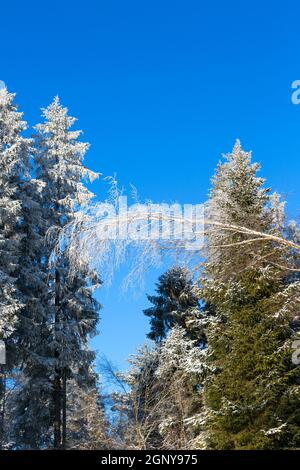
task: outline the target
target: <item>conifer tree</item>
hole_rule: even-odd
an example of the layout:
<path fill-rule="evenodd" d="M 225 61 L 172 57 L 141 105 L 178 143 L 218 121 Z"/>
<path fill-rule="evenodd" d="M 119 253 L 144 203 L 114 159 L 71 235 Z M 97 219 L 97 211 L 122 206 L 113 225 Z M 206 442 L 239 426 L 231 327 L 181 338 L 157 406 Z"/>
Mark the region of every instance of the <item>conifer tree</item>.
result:
<path fill-rule="evenodd" d="M 0 308 L 1 312 L 0 319 L 0 340 L 5 342 L 7 363 L 1 366 L 0 375 L 0 443 L 3 444 L 4 412 L 6 374 L 11 368 L 16 366 L 19 361 L 15 345 L 15 331 L 20 312 L 24 304 L 22 294 L 18 288 L 19 262 L 22 239 L 22 184 L 28 178 L 31 149 L 31 140 L 24 137 L 23 133 L 28 127 L 14 103 L 15 94 L 9 93 L 6 88 L 1 88 L 0 93 Z"/>
<path fill-rule="evenodd" d="M 45 255 L 45 240 L 44 236 L 46 224 L 43 215 L 41 196 L 43 189 L 43 183 L 34 179 L 22 182 L 22 236 L 19 265 L 18 287 L 23 296 L 24 304 L 20 312 L 15 332 L 15 342 L 20 362 L 20 368 L 18 376 L 18 385 L 10 395 L 14 417 L 14 425 L 13 440 L 17 448 L 35 449 L 44 448 L 50 444 L 51 434 L 51 415 L 50 411 L 51 395 L 51 366 L 53 362 L 52 353 L 50 347 L 50 336 L 47 306 L 49 301 L 48 274 L 48 268 Z"/>
<path fill-rule="evenodd" d="M 155 375 L 158 382 L 158 394 L 160 398 L 159 415 L 159 431 L 162 437 L 161 448 L 166 449 L 189 449 L 195 447 L 203 447 L 203 427 L 205 410 L 203 404 L 202 394 L 203 384 L 208 371 L 206 363 L 206 349 L 199 348 L 196 341 L 189 338 L 185 329 L 177 325 L 170 330 L 159 350 L 159 363 Z"/>
<path fill-rule="evenodd" d="M 93 292 L 100 284 L 98 275 L 83 263 L 76 273 L 72 273 L 68 257 L 68 249 L 64 247 L 56 256 L 48 274 L 49 300 L 47 305 L 50 334 L 48 346 L 51 350 L 53 362 L 52 379 L 52 421 L 54 433 L 54 447 L 66 447 L 67 399 L 68 380 L 73 379 L 79 383 L 90 382 L 90 366 L 95 356 L 90 350 L 88 344 L 89 337 L 95 333 L 100 306 L 93 296 Z M 51 254 L 57 243 L 60 230 L 71 221 L 75 211 L 87 204 L 93 195 L 83 184 L 83 180 L 91 181 L 98 176 L 83 166 L 83 159 L 89 145 L 78 141 L 81 131 L 70 130 L 76 120 L 69 116 L 66 108 L 62 107 L 57 96 L 51 105 L 42 111 L 45 122 L 36 126 L 36 139 L 37 145 L 35 159 L 37 178 L 43 185 L 42 202 L 43 216 L 47 223 L 47 233 L 48 249 L 46 256 L 48 263 Z"/>
<path fill-rule="evenodd" d="M 132 366 L 127 374 L 118 374 L 118 378 L 124 385 L 120 393 L 113 393 L 113 410 L 117 412 L 119 416 L 117 430 L 119 438 L 114 440 L 121 442 L 121 448 L 147 449 L 186 449 L 204 446 L 204 409 L 202 399 L 203 384 L 208 371 L 206 363 L 206 349 L 201 349 L 195 340 L 190 339 L 185 329 L 177 325 L 170 330 L 167 336 L 163 341 L 152 348 L 146 343 L 136 354 L 130 357 L 129 362 Z"/>
<path fill-rule="evenodd" d="M 290 323 L 298 307 L 299 283 L 285 285 L 286 272 L 281 266 L 289 267 L 290 257 L 288 251 L 256 237 L 250 240 L 247 234 L 237 233 L 233 230 L 218 230 L 207 227 L 207 260 L 203 277 L 203 297 L 215 316 L 208 333 L 209 363 L 215 371 L 206 384 L 205 401 L 209 411 L 207 423 L 208 445 L 213 448 L 226 449 L 261 449 L 299 447 L 299 398 L 300 368 L 292 363 L 291 342 L 294 335 Z M 255 175 L 260 166 L 251 163 L 251 154 L 242 150 L 238 141 L 231 154 L 227 155 L 225 163 L 219 165 L 215 175 L 208 205 L 208 218 L 231 225 L 239 225 L 266 233 L 283 235 L 282 205 L 263 185 L 264 181 Z"/>
<path fill-rule="evenodd" d="M 176 325 L 182 326 L 190 335 L 194 339 L 198 339 L 199 342 L 205 340 L 201 333 L 202 327 L 201 321 L 203 320 L 200 310 L 199 300 L 196 287 L 193 283 L 190 275 L 187 269 L 182 267 L 173 267 L 163 274 L 159 278 L 156 288 L 157 295 L 148 295 L 148 300 L 154 305 L 144 311 L 144 314 L 150 318 L 151 331 L 148 335 L 149 338 L 157 342 L 161 342 L 166 336 L 169 330 Z"/>

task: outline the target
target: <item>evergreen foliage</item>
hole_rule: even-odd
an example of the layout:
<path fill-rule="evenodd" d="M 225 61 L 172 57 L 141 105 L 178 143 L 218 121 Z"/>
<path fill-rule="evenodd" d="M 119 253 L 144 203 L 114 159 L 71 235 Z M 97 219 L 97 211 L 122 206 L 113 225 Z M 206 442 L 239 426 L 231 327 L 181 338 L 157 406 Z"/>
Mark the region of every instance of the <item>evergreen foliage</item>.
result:
<path fill-rule="evenodd" d="M 243 244 L 241 250 L 237 249 L 238 244 L 247 240 L 245 236 L 231 232 L 210 230 L 207 239 L 207 260 L 203 277 L 203 294 L 205 300 L 214 311 L 216 317 L 208 331 L 209 363 L 215 371 L 206 383 L 205 402 L 209 410 L 207 424 L 209 447 L 221 449 L 250 449 L 283 448 L 299 446 L 299 367 L 292 363 L 291 342 L 294 335 L 290 324 L 298 306 L 299 282 L 287 286 L 285 280 L 286 273 L 277 266 L 284 265 L 289 266 L 290 256 L 286 249 L 280 249 L 272 244 L 257 240 Z M 251 163 L 251 155 L 243 151 L 238 141 L 231 154 L 227 155 L 225 163 L 219 166 L 215 175 L 208 205 L 213 217 L 223 218 L 229 224 L 250 227 L 265 233 L 277 233 L 282 231 L 282 210 L 277 197 L 271 198 L 269 190 L 263 189 L 263 180 L 255 175 L 259 166 Z"/>

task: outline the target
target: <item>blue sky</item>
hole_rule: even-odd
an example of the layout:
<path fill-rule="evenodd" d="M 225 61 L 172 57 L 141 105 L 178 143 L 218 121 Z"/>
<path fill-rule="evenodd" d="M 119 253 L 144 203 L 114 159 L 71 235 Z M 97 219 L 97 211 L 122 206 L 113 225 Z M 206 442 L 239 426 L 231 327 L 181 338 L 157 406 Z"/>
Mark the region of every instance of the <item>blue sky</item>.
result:
<path fill-rule="evenodd" d="M 300 107 L 291 104 L 291 83 L 300 77 L 299 42 L 300 3 L 295 1 L 189 1 L 87 0 L 83 2 L 66 1 L 39 2 L 30 0 L 25 2 L 2 2 L 0 10 L 1 25 L 0 30 L 1 50 L 0 79 L 5 81 L 10 90 L 17 92 L 17 100 L 31 125 L 39 121 L 40 107 L 48 105 L 54 95 L 59 94 L 62 101 L 79 120 L 78 124 L 84 131 L 84 138 L 93 144 L 85 162 L 90 168 L 107 176 L 116 172 L 120 183 L 126 187 L 131 183 L 137 187 L 142 198 L 168 202 L 195 203 L 203 202 L 207 196 L 210 178 L 222 152 L 230 151 L 236 138 L 240 138 L 245 150 L 253 150 L 254 158 L 262 164 L 262 172 L 273 189 L 285 195 L 288 200 L 288 212 L 296 218 L 300 207 Z M 144 294 L 137 299 L 119 292 L 122 271 L 109 289 L 98 294 L 104 306 L 99 335 L 92 344 L 122 368 L 126 358 L 144 339 L 148 323 L 140 311 L 148 305 Z M 147 274 L 146 291 L 151 293 L 160 270 Z M 92 187 L 98 198 L 105 197 L 106 184 L 101 180 Z"/>

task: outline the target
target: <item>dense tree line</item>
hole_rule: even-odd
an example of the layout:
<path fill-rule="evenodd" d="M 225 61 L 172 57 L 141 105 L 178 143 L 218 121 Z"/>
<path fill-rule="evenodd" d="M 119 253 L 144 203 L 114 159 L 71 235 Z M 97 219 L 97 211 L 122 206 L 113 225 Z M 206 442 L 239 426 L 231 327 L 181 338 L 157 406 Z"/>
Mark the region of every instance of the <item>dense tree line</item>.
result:
<path fill-rule="evenodd" d="M 143 312 L 150 318 L 149 338 L 155 340 L 155 347 L 144 347 L 133 360 L 133 367 L 124 380 L 129 386 L 125 393 L 115 394 L 115 404 L 127 424 L 125 437 L 126 446 L 139 448 L 186 449 L 284 449 L 299 448 L 300 415 L 299 411 L 300 367 L 292 361 L 293 345 L 299 326 L 299 314 L 300 292 L 298 255 L 285 244 L 279 245 L 262 237 L 252 236 L 239 230 L 225 230 L 208 223 L 205 232 L 205 244 L 203 268 L 199 277 L 193 281 L 186 268 L 175 267 L 160 277 L 154 296 L 147 296 L 152 306 Z M 296 224 L 285 221 L 284 204 L 276 193 L 265 187 L 265 181 L 257 175 L 260 165 L 251 163 L 251 153 L 243 151 L 238 140 L 233 149 L 217 167 L 206 208 L 206 218 L 230 227 L 246 227 L 257 232 L 296 241 L 299 237 Z"/>
<path fill-rule="evenodd" d="M 14 101 L 16 97 L 5 89 L 0 89 L 0 340 L 5 341 L 8 362 L 0 368 L 0 443 L 2 449 L 74 448 L 79 449 L 257 449 L 300 448 L 300 367 L 292 361 L 292 344 L 298 334 L 300 301 L 299 258 L 291 246 L 276 243 L 276 237 L 299 243 L 297 224 L 286 222 L 284 204 L 276 193 L 272 193 L 258 173 L 259 165 L 251 162 L 251 153 L 243 151 L 239 142 L 217 167 L 206 207 L 206 218 L 222 224 L 206 226 L 202 268 L 199 275 L 193 276 L 187 267 L 175 266 L 159 277 L 155 295 L 147 296 L 151 306 L 144 311 L 150 323 L 149 340 L 130 360 L 130 372 L 121 374 L 107 367 L 115 382 L 115 390 L 105 402 L 94 367 L 95 354 L 89 349 L 89 338 L 96 333 L 100 306 L 93 293 L 101 284 L 100 275 L 82 260 L 74 273 L 70 260 L 68 244 L 56 250 L 61 230 L 74 219 L 77 210 L 88 205 L 92 197 L 85 183 L 98 177 L 84 166 L 83 160 L 89 145 L 80 141 L 81 132 L 71 129 L 75 121 L 57 98 L 42 112 L 43 122 L 35 126 L 33 135 L 29 138 L 26 124 Z M 254 230 L 256 235 L 251 238 L 245 230 L 235 230 L 236 226 Z M 259 232 L 275 238 L 258 237 Z M 222 223 L 232 229 L 223 230 Z"/>
<path fill-rule="evenodd" d="M 96 392 L 96 378 L 93 368 L 94 355 L 89 349 L 88 338 L 95 333 L 100 306 L 93 297 L 93 291 L 100 283 L 98 274 L 85 265 L 74 274 L 70 270 L 67 248 L 63 250 L 51 261 L 51 257 L 61 228 L 70 221 L 78 207 L 87 203 L 92 196 L 81 181 L 94 179 L 96 175 L 84 167 L 83 160 L 88 144 L 79 141 L 80 131 L 70 130 L 75 121 L 61 105 L 57 97 L 48 108 L 43 110 L 43 123 L 36 125 L 33 138 L 25 138 L 23 134 L 27 127 L 14 102 L 14 95 L 3 88 L 0 92 L 0 185 L 1 189 L 0 204 L 0 260 L 0 294 L 1 316 L 0 338 L 6 342 L 8 362 L 1 370 L 1 425 L 0 434 L 2 447 L 25 448 L 66 447 L 73 439 L 68 438 L 67 417 L 70 409 L 80 405 L 74 402 L 85 393 L 91 400 Z"/>

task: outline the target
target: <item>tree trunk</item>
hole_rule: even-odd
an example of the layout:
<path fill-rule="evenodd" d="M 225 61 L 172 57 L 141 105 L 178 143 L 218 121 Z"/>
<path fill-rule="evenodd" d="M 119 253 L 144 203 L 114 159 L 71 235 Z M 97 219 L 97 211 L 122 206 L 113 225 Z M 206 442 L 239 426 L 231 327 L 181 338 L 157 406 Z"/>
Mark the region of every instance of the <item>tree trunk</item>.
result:
<path fill-rule="evenodd" d="M 4 429 L 5 409 L 6 389 L 6 381 L 5 366 L 1 364 L 0 369 L 0 450 L 4 449 L 3 448 L 4 440 Z"/>
<path fill-rule="evenodd" d="M 54 402 L 54 448 L 57 449 L 61 448 L 61 379 L 59 375 L 55 378 L 54 383 L 54 392 L 53 396 Z M 59 371 L 55 372 L 59 374 Z"/>
<path fill-rule="evenodd" d="M 54 448 L 57 449 L 61 448 L 61 407 L 61 397 L 62 393 L 61 386 L 61 372 L 60 368 L 56 365 L 55 369 L 54 390 L 53 396 L 54 404 Z M 59 293 L 60 289 L 60 274 L 58 269 L 56 269 L 55 276 L 55 315 L 54 336 L 56 340 L 56 334 L 60 321 L 60 297 Z M 59 352 L 60 351 L 56 350 L 54 356 L 56 361 L 60 360 L 59 359 Z"/>
<path fill-rule="evenodd" d="M 66 411 L 67 401 L 66 389 L 67 383 L 67 376 L 66 369 L 64 369 L 63 372 L 63 378 L 62 399 L 62 449 L 66 449 L 67 426 L 66 420 L 67 418 L 67 409 Z"/>

